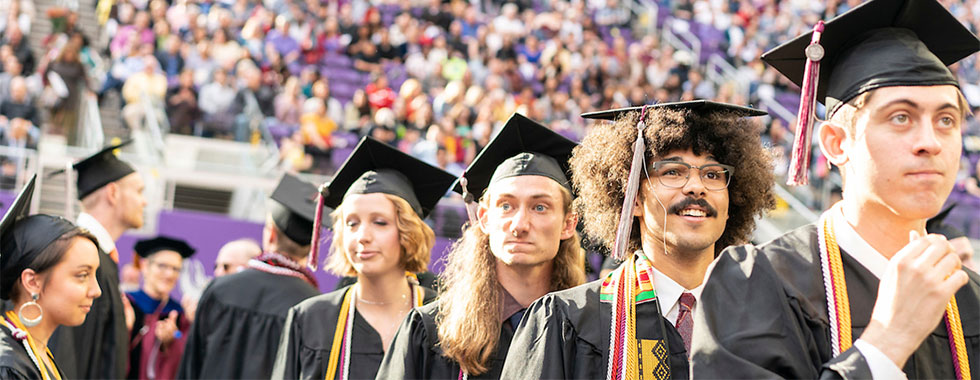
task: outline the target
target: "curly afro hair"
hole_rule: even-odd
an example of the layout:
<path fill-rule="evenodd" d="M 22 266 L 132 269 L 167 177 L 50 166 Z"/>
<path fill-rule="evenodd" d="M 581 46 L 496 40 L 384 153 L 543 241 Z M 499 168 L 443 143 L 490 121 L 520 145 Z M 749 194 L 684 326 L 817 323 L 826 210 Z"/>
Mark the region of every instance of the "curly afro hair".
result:
<path fill-rule="evenodd" d="M 691 149 L 695 155 L 710 154 L 720 162 L 736 167 L 729 188 L 729 216 L 725 230 L 715 245 L 715 255 L 728 246 L 747 242 L 755 226 L 755 218 L 775 206 L 772 154 L 760 142 L 761 127 L 750 120 L 733 113 L 720 111 L 704 115 L 685 110 L 654 108 L 647 111 L 647 127 L 644 132 L 646 144 L 645 161 L 649 164 L 655 159 L 673 151 Z M 636 139 L 639 111 L 626 114 L 612 123 L 604 122 L 596 123 L 574 151 L 570 162 L 573 185 L 579 195 L 574 205 L 582 215 L 586 234 L 603 243 L 612 252 L 618 222 L 624 200 L 624 189 L 627 184 L 634 143 Z M 634 223 L 627 252 L 632 252 L 640 248 L 638 220 L 634 218 Z"/>

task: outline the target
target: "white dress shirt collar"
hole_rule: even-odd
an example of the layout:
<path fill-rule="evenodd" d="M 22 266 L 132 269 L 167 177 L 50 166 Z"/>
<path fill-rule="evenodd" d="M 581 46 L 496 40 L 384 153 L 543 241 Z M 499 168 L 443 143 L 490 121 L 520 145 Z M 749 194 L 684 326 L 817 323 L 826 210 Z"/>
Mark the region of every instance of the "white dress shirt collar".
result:
<path fill-rule="evenodd" d="M 107 254 L 116 249 L 115 243 L 111 236 L 99 221 L 95 219 L 92 215 L 83 212 L 78 215 L 76 222 L 78 226 L 86 229 L 94 235 L 98 241 L 100 249 Z"/>
<path fill-rule="evenodd" d="M 690 292 L 695 298 L 696 302 L 692 311 L 698 306 L 697 301 L 699 301 L 701 291 L 704 285 L 704 281 L 697 287 L 690 290 L 686 289 L 675 281 L 655 268 L 652 268 L 654 276 L 653 277 L 655 289 L 660 305 L 662 314 L 672 325 L 676 323 L 677 317 L 679 313 L 679 299 L 684 292 Z"/>
<path fill-rule="evenodd" d="M 863 239 L 857 232 L 847 221 L 843 213 L 842 206 L 839 204 L 828 211 L 832 220 L 837 243 L 840 248 L 866 268 L 879 279 L 883 276 L 887 268 L 888 263 L 888 259 Z"/>

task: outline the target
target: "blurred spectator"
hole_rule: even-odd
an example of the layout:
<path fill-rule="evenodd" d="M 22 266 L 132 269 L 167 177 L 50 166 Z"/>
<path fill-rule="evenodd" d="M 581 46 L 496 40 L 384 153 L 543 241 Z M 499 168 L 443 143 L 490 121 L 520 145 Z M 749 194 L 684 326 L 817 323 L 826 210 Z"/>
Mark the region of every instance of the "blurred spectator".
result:
<path fill-rule="evenodd" d="M 149 14 L 144 11 L 140 11 L 135 14 L 132 24 L 121 26 L 113 37 L 109 47 L 113 58 L 123 57 L 132 53 L 133 47 L 150 45 L 152 47 L 155 43 L 154 31 L 150 27 L 150 21 Z"/>
<path fill-rule="evenodd" d="M 332 134 L 336 129 L 336 123 L 328 117 L 326 106 L 322 99 L 314 97 L 306 100 L 303 106 L 304 113 L 300 116 L 300 129 L 305 153 L 311 156 L 313 160 L 313 171 L 322 174 L 327 174 L 331 172 L 331 152 Z"/>
<path fill-rule="evenodd" d="M 14 55 L 21 64 L 24 72 L 33 72 L 36 68 L 36 64 L 35 59 L 28 42 L 24 40 L 24 35 L 19 26 L 15 24 L 11 25 L 8 25 L 4 33 L 3 44 L 11 47 Z"/>
<path fill-rule="evenodd" d="M 229 79 L 225 71 L 219 68 L 214 71 L 212 81 L 201 87 L 198 102 L 199 107 L 204 115 L 203 121 L 206 136 L 227 136 L 231 134 L 235 119 L 235 115 L 230 112 L 230 106 L 235 97 L 236 93 L 235 89 L 229 84 Z"/>
<path fill-rule="evenodd" d="M 395 97 L 395 93 L 389 85 L 388 78 L 382 72 L 374 72 L 372 83 L 368 84 L 365 89 L 365 93 L 368 102 L 373 110 L 384 108 L 391 108 L 394 103 Z"/>
<path fill-rule="evenodd" d="M 291 77 L 286 80 L 282 93 L 275 98 L 275 117 L 279 122 L 290 125 L 298 125 L 302 107 L 305 99 L 302 94 L 299 84 L 299 79 L 296 77 Z"/>
<path fill-rule="evenodd" d="M 162 122 L 167 120 L 164 111 L 165 98 L 167 91 L 167 79 L 158 69 L 158 64 L 155 58 L 151 56 L 145 56 L 143 70 L 130 76 L 126 81 L 121 92 L 126 103 L 122 110 L 124 120 L 131 129 L 145 130 L 148 116 L 147 109 L 152 110 L 158 127 L 163 128 Z"/>
<path fill-rule="evenodd" d="M 68 145 L 78 145 L 79 132 L 79 111 L 82 92 L 87 89 L 86 78 L 86 69 L 79 59 L 80 55 L 80 44 L 74 39 L 63 47 L 56 60 L 49 65 L 45 77 L 49 80 L 48 89 L 57 93 L 57 99 L 47 104 L 51 109 L 52 113 L 51 118 L 52 132 L 57 133 L 64 133 Z"/>
<path fill-rule="evenodd" d="M 20 118 L 8 119 L 0 115 L 0 146 L 5 147 L 0 156 L 0 188 L 9 190 L 16 187 L 16 179 L 18 172 L 25 169 L 25 150 L 37 150 L 40 134 L 40 129 L 27 120 Z"/>
<path fill-rule="evenodd" d="M 235 115 L 235 119 L 234 140 L 242 142 L 250 141 L 253 134 L 259 133 L 261 127 L 259 124 L 263 122 L 264 116 L 260 106 L 258 98 L 262 85 L 262 80 L 261 73 L 256 67 L 251 67 L 241 70 L 241 75 L 242 83 L 229 107 L 228 111 L 231 115 Z"/>
<path fill-rule="evenodd" d="M 14 77 L 10 82 L 10 97 L 0 102 L 0 114 L 8 120 L 19 119 L 27 121 L 31 128 L 40 127 L 40 117 L 38 109 L 31 98 L 29 98 L 27 84 L 23 77 Z"/>
<path fill-rule="evenodd" d="M 0 15 L 5 15 L 5 17 L 0 17 L 0 31 L 5 31 L 9 25 L 14 25 L 20 29 L 23 33 L 30 34 L 32 21 L 35 16 L 35 8 L 33 0 L 0 0 Z"/>
<path fill-rule="evenodd" d="M 202 112 L 198 106 L 198 96 L 194 85 L 193 74 L 192 70 L 184 70 L 179 76 L 177 86 L 167 91 L 166 101 L 167 101 L 166 111 L 172 132 L 189 135 L 195 133 L 195 124 Z"/>
<path fill-rule="evenodd" d="M 182 73 L 184 66 L 184 61 L 181 49 L 182 49 L 183 43 L 179 38 L 171 36 L 165 40 L 164 49 L 155 53 L 155 56 L 163 72 L 167 77 L 168 79 L 176 77 Z"/>

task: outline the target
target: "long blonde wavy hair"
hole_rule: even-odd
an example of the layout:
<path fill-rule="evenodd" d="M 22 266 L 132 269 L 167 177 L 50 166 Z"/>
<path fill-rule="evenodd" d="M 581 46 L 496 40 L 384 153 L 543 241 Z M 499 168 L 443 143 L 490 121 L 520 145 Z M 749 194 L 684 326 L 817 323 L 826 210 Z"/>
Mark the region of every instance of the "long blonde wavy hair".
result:
<path fill-rule="evenodd" d="M 496 269 L 496 258 L 490 250 L 489 237 L 478 225 L 469 225 L 461 238 L 453 246 L 447 257 L 447 263 L 440 277 L 442 291 L 439 297 L 439 309 L 436 317 L 439 341 L 444 356 L 457 362 L 466 373 L 476 376 L 489 370 L 487 363 L 497 348 L 501 326 L 499 317 L 501 299 Z M 584 251 L 581 247 L 579 234 L 575 233 L 572 237 L 561 241 L 553 265 L 550 291 L 557 291 L 585 283 L 584 262 Z M 565 217 L 572 212 L 572 195 L 567 189 L 561 187 Z M 482 208 L 487 206 L 488 198 L 485 194 L 480 201 Z"/>

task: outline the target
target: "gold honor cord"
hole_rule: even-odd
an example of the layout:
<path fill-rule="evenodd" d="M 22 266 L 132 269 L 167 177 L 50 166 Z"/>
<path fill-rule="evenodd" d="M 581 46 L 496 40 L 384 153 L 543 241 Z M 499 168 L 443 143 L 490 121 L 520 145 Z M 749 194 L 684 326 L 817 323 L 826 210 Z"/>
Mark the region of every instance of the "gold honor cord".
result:
<path fill-rule="evenodd" d="M 828 315 L 831 326 L 832 345 L 835 350 L 834 357 L 852 347 L 850 311 L 840 250 L 836 241 L 832 220 L 826 213 L 822 218 L 823 222 L 821 233 L 821 257 L 828 300 Z M 971 376 L 965 341 L 957 303 L 954 295 L 947 305 L 944 319 L 949 339 L 953 365 L 957 380 L 970 380 Z M 840 212 L 835 207 L 828 212 Z"/>
<path fill-rule="evenodd" d="M 20 333 L 24 334 L 22 341 L 30 356 L 41 374 L 42 380 L 51 380 L 52 373 L 55 380 L 62 380 L 61 375 L 56 367 L 48 368 L 39 352 L 38 347 L 33 338 L 25 327 L 21 323 L 14 311 L 10 310 L 5 313 L 5 318 L 0 323 L 10 330 L 15 339 L 22 340 L 16 335 Z M 46 348 L 44 353 L 50 360 L 53 366 L 54 360 L 53 355 Z"/>
<path fill-rule="evenodd" d="M 332 380 L 336 378 L 338 367 L 343 369 L 340 379 L 345 380 L 349 378 L 349 366 L 352 328 L 355 310 L 354 295 L 355 291 L 359 291 L 360 287 L 356 284 L 349 288 L 345 294 L 342 302 L 331 348 L 325 380 Z M 422 287 L 418 285 L 418 281 L 416 275 L 412 273 L 406 272 L 412 296 L 412 303 L 413 307 L 421 307 L 424 301 L 424 291 Z M 343 362 L 339 361 L 343 358 Z"/>

